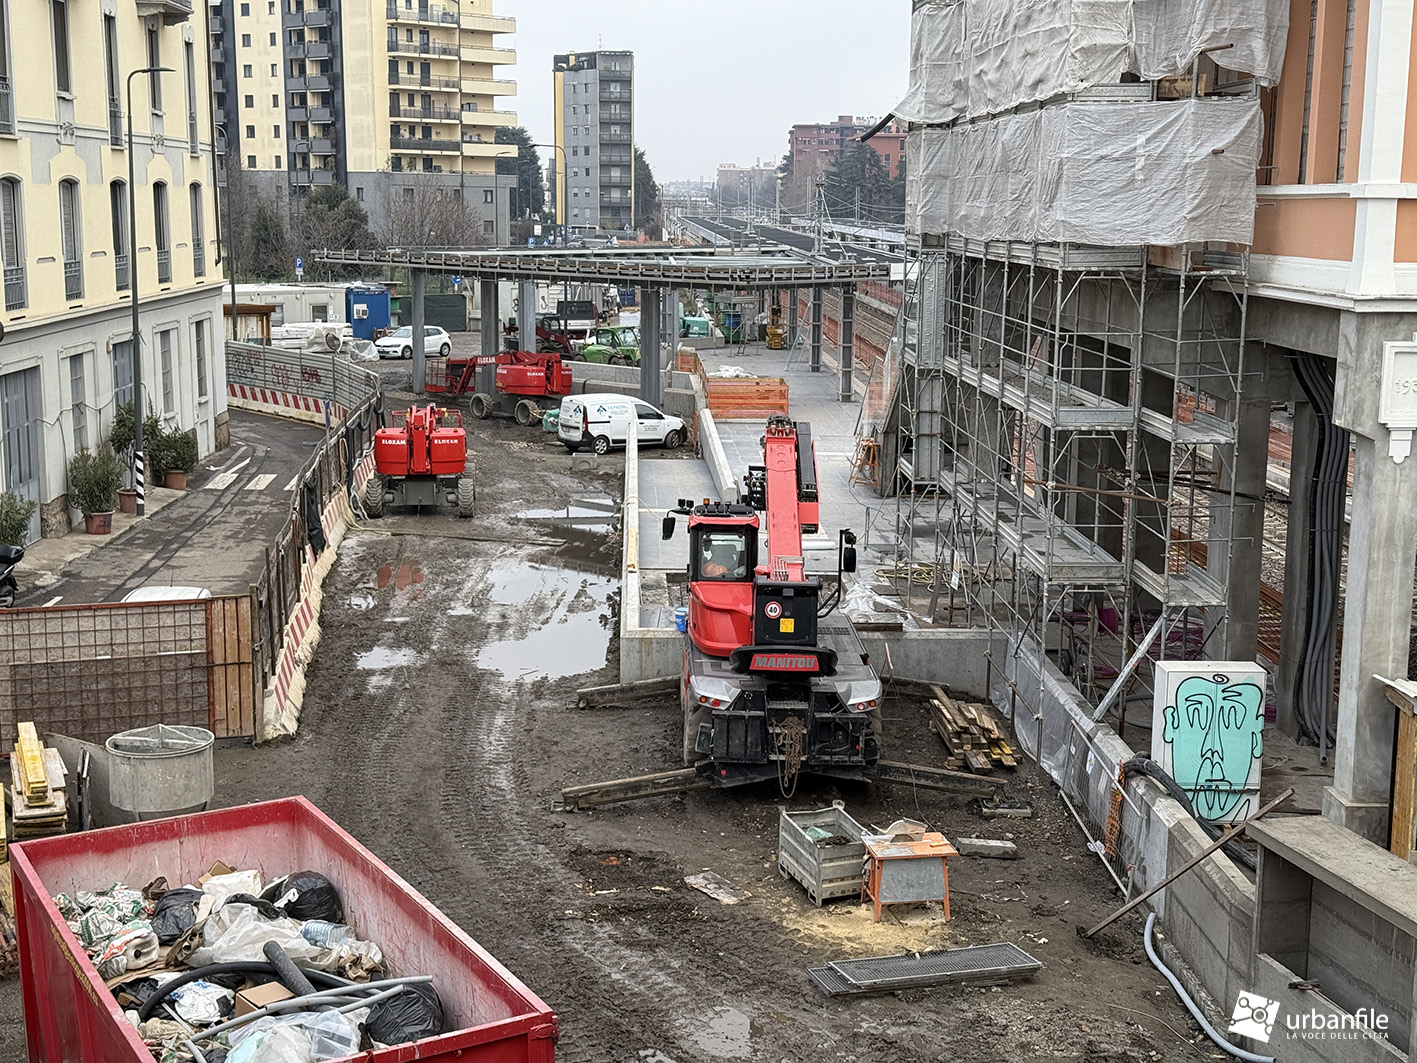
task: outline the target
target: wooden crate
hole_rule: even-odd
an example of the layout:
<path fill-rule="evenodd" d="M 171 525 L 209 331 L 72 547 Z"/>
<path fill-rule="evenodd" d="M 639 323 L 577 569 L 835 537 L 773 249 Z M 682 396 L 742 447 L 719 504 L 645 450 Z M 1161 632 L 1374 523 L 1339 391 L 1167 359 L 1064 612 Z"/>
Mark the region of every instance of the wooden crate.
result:
<path fill-rule="evenodd" d="M 789 389 L 786 381 L 780 378 L 716 378 L 705 376 L 703 380 L 707 406 L 717 420 L 731 419 L 764 420 L 771 414 L 787 415 L 789 409 Z"/>

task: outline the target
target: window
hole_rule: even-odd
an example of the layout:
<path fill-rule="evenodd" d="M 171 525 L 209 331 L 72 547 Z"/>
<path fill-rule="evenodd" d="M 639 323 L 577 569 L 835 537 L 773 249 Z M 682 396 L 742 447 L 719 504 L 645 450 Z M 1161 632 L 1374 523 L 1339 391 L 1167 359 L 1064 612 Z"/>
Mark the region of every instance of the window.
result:
<path fill-rule="evenodd" d="M 706 531 L 699 536 L 699 547 L 695 554 L 697 565 L 696 579 L 728 580 L 743 579 L 748 576 L 748 545 L 744 533 L 737 531 Z M 640 408 L 637 403 L 637 412 L 643 418 L 648 407 Z"/>
<path fill-rule="evenodd" d="M 248 49 L 251 45 L 251 34 L 242 34 L 241 39 L 241 46 Z"/>
<path fill-rule="evenodd" d="M 61 249 L 65 283 L 65 298 L 71 301 L 83 298 L 83 282 L 81 237 L 79 213 L 79 187 L 77 181 L 64 178 L 59 185 Z"/>
<path fill-rule="evenodd" d="M 73 439 L 75 452 L 88 446 L 85 374 L 85 355 L 79 354 L 69 358 L 69 383 L 71 420 L 73 428 Z"/>
<path fill-rule="evenodd" d="M 272 94 L 272 108 L 279 108 L 280 104 L 280 99 L 279 94 Z"/>
<path fill-rule="evenodd" d="M 23 235 L 22 198 L 20 181 L 15 177 L 0 179 L 0 257 L 3 257 L 5 304 L 7 310 L 21 309 L 27 306 L 25 251 Z"/>
<path fill-rule="evenodd" d="M 484 204 L 491 204 L 495 203 L 495 191 L 491 189 L 488 189 L 483 191 L 483 200 Z"/>
<path fill-rule="evenodd" d="M 171 260 L 168 203 L 168 185 L 160 180 L 153 185 L 154 217 L 154 238 L 156 250 L 158 283 L 163 284 L 171 283 Z"/>
<path fill-rule="evenodd" d="M 273 137 L 277 139 L 281 138 L 281 129 L 280 125 L 273 125 Z"/>
<path fill-rule="evenodd" d="M 206 399 L 208 394 L 207 333 L 207 319 L 201 319 L 194 322 L 193 327 L 197 396 L 199 400 Z"/>
<path fill-rule="evenodd" d="M 255 125 L 247 125 L 245 128 L 246 137 L 249 139 L 255 139 Z"/>
<path fill-rule="evenodd" d="M 116 16 L 105 14 L 102 19 L 102 31 L 105 67 L 105 78 L 109 118 L 110 144 L 117 146 L 123 145 L 122 115 L 119 80 L 116 23 Z"/>
<path fill-rule="evenodd" d="M 356 196 L 356 200 L 360 202 L 364 201 L 364 188 L 361 186 L 356 186 L 355 190 Z"/>
<path fill-rule="evenodd" d="M 189 185 L 190 225 L 194 276 L 201 277 L 205 275 L 205 242 L 202 185 L 196 181 Z"/>
<path fill-rule="evenodd" d="M 276 155 L 274 158 L 273 169 L 281 169 L 283 164 L 282 161 L 282 156 Z"/>
<path fill-rule="evenodd" d="M 252 69 L 252 65 L 248 64 L 244 64 L 242 70 L 242 77 L 248 79 L 253 76 Z"/>
<path fill-rule="evenodd" d="M 128 207 L 125 182 L 116 180 L 110 183 L 110 206 L 116 285 L 117 291 L 125 291 L 130 289 L 130 255 L 128 233 Z"/>
<path fill-rule="evenodd" d="M 146 29 L 146 51 L 147 65 L 152 68 L 162 67 L 159 27 L 157 18 L 149 18 Z M 148 75 L 149 84 L 150 108 L 156 112 L 161 111 L 163 107 L 161 74 L 154 72 Z"/>
<path fill-rule="evenodd" d="M 278 64 L 273 63 L 270 67 L 270 76 L 275 77 L 279 76 L 278 68 Z"/>
<path fill-rule="evenodd" d="M 579 198 L 579 190 L 573 188 L 572 193 L 572 198 Z"/>
<path fill-rule="evenodd" d="M 575 146 L 572 146 L 572 156 L 579 156 L 579 147 Z"/>
<path fill-rule="evenodd" d="M 246 168 L 253 171 L 257 168 L 256 157 L 255 155 L 247 155 L 247 164 Z"/>
<path fill-rule="evenodd" d="M 484 235 L 495 237 L 495 220 L 485 220 L 483 224 L 483 229 Z"/>
<path fill-rule="evenodd" d="M 61 93 L 72 93 L 72 78 L 69 45 L 69 31 L 67 3 L 63 0 L 51 0 L 51 9 L 56 88 Z"/>
<path fill-rule="evenodd" d="M 271 32 L 269 35 L 269 45 L 273 47 L 277 45 L 277 36 L 275 32 Z"/>
<path fill-rule="evenodd" d="M 276 13 L 276 7 L 275 0 L 268 0 L 268 14 L 272 15 Z"/>
<path fill-rule="evenodd" d="M 165 414 L 175 413 L 173 370 L 173 354 L 172 347 L 173 329 L 158 332 L 161 379 L 162 409 Z"/>
<path fill-rule="evenodd" d="M 250 3 L 240 3 L 240 16 L 246 17 L 250 15 Z"/>
<path fill-rule="evenodd" d="M 254 96 L 247 94 L 243 98 L 244 107 L 250 109 L 254 108 Z"/>

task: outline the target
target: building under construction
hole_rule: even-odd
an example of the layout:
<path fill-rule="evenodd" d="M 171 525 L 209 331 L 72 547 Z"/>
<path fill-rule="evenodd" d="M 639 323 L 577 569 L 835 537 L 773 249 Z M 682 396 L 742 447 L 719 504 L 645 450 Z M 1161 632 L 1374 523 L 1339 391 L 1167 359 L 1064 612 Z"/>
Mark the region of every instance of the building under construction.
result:
<path fill-rule="evenodd" d="M 1365 887 L 1321 855 L 1325 845 L 1367 843 L 1405 861 L 1413 852 L 1414 724 L 1408 653 L 1417 540 L 1417 470 L 1403 462 L 1416 421 L 1403 398 L 1408 360 L 1417 358 L 1417 151 L 1409 105 L 1413 5 L 1375 0 L 1088 0 L 1022 5 L 1001 0 L 915 0 L 909 93 L 893 114 L 910 127 L 908 233 L 912 259 L 895 337 L 868 396 L 862 429 L 879 449 L 883 486 L 897 498 L 897 543 L 913 612 L 930 624 L 987 633 L 992 699 L 1011 712 L 1019 741 L 1107 834 L 1110 865 L 1154 885 L 1185 848 L 1162 805 L 1117 781 L 1129 749 L 1118 738 L 1128 701 L 1150 701 L 1155 661 L 1254 662 L 1261 625 L 1261 567 L 1272 412 L 1281 408 L 1293 427 L 1282 614 L 1274 614 L 1271 720 L 1335 769 L 1305 838 L 1274 857 L 1255 882 L 1220 857 L 1202 886 L 1168 886 L 1161 909 L 1194 985 L 1228 1007 L 1243 988 L 1301 1007 L 1281 976 L 1322 977 L 1328 1005 L 1352 1013 L 1378 999 L 1405 1015 L 1399 1049 L 1410 1051 L 1413 995 L 1372 982 L 1374 937 L 1319 933 L 1321 925 L 1359 925 Z M 1281 933 L 1265 915 L 1265 890 L 1297 889 L 1304 875 L 1310 933 Z M 1412 985 L 1411 957 L 1394 976 Z"/>

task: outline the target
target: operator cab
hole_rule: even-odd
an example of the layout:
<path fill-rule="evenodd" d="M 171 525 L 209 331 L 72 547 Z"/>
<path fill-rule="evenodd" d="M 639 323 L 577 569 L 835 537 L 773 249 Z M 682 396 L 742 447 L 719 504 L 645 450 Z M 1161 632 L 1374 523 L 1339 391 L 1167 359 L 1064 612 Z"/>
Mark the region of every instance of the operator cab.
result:
<path fill-rule="evenodd" d="M 732 581 L 750 581 L 755 566 L 749 558 L 755 559 L 757 540 L 756 529 L 745 525 L 729 526 L 700 525 L 692 530 L 693 544 L 693 556 L 696 560 L 696 569 L 691 575 L 691 580 Z"/>

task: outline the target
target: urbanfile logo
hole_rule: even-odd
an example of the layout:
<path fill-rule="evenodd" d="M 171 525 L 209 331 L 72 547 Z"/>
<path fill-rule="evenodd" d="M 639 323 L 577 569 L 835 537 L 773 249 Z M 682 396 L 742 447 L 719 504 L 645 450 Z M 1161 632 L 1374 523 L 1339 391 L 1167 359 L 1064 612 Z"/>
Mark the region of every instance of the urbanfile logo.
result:
<path fill-rule="evenodd" d="M 1241 992 L 1238 997 L 1228 1031 L 1266 1043 L 1270 1040 L 1280 1005 L 1279 1001 L 1273 1001 L 1253 993 Z"/>

